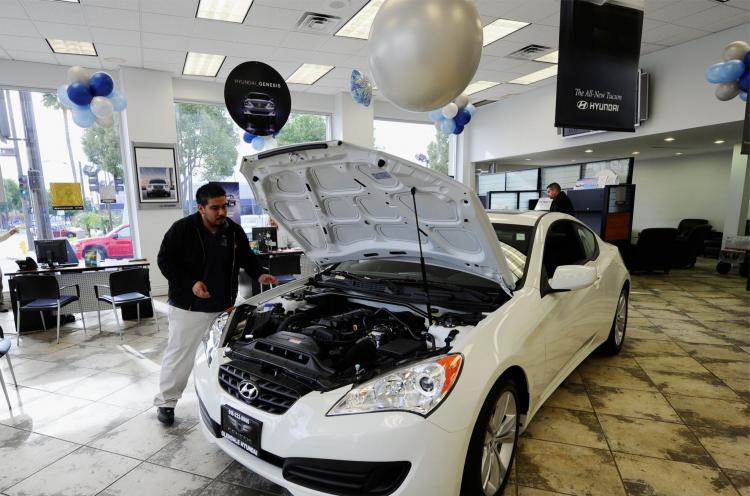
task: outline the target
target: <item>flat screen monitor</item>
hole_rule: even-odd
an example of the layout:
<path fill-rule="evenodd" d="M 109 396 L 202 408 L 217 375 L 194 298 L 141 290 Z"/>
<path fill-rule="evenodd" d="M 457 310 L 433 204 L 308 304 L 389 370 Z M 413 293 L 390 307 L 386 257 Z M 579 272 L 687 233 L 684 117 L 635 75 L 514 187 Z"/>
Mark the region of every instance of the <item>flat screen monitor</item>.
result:
<path fill-rule="evenodd" d="M 69 261 L 68 250 L 68 243 L 67 239 L 47 239 L 45 240 L 35 240 L 35 250 L 37 258 L 37 262 L 46 264 L 50 266 L 63 264 L 67 264 Z"/>
<path fill-rule="evenodd" d="M 273 227 L 254 227 L 252 230 L 252 240 L 258 242 L 260 251 L 274 251 L 278 245 L 277 228 Z"/>

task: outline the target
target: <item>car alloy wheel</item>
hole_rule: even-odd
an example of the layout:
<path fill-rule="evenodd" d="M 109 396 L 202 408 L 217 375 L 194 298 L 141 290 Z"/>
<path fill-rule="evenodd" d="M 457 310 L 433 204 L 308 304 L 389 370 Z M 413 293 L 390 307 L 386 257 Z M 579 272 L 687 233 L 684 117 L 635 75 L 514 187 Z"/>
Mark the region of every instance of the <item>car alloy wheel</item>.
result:
<path fill-rule="evenodd" d="M 624 338 L 627 323 L 628 303 L 627 291 L 623 291 L 619 297 L 615 320 L 615 346 L 620 347 Z"/>
<path fill-rule="evenodd" d="M 494 496 L 498 492 L 506 478 L 512 459 L 517 439 L 517 408 L 515 396 L 511 392 L 506 390 L 498 398 L 486 428 L 481 465 L 481 476 L 483 492 L 487 496 Z"/>

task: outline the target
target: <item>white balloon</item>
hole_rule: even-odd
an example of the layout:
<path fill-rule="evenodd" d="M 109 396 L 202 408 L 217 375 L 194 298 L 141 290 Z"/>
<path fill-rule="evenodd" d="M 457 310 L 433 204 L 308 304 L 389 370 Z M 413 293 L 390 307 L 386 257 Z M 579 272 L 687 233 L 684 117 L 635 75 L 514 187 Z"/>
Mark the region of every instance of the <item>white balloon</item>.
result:
<path fill-rule="evenodd" d="M 715 94 L 716 98 L 722 101 L 727 101 L 732 99 L 740 93 L 739 84 L 737 80 L 727 83 L 721 83 L 716 86 Z"/>
<path fill-rule="evenodd" d="M 101 117 L 97 117 L 96 120 L 97 125 L 98 125 L 103 128 L 109 128 L 113 127 L 114 121 L 113 115 L 108 115 L 110 116 Z"/>
<path fill-rule="evenodd" d="M 451 119 L 457 115 L 458 111 L 458 107 L 455 103 L 451 102 L 446 105 L 442 108 L 442 115 L 447 119 Z"/>
<path fill-rule="evenodd" d="M 97 96 L 92 99 L 90 106 L 93 114 L 98 117 L 108 117 L 112 116 L 113 111 L 113 107 L 112 103 L 108 98 L 101 96 Z"/>
<path fill-rule="evenodd" d="M 399 107 L 413 112 L 424 112 L 443 107 L 454 99 L 468 86 L 478 67 L 481 56 L 483 36 L 481 21 L 474 0 L 386 0 L 380 8 L 373 22 L 368 43 L 370 68 L 376 85 L 383 96 Z"/>
<path fill-rule="evenodd" d="M 459 109 L 463 109 L 467 106 L 469 102 L 469 97 L 465 94 L 463 93 L 454 99 L 453 103 L 455 103 Z"/>
<path fill-rule="evenodd" d="M 67 75 L 69 84 L 80 83 L 87 85 L 89 84 L 90 72 L 86 69 L 80 66 L 72 66 L 68 71 Z"/>
<path fill-rule="evenodd" d="M 277 140 L 270 135 L 268 135 L 263 137 L 264 143 L 264 150 L 267 150 L 275 148 L 278 146 Z"/>
<path fill-rule="evenodd" d="M 734 41 L 726 45 L 723 55 L 723 60 L 727 61 L 735 59 L 742 60 L 747 52 L 750 51 L 750 44 L 744 41 Z"/>

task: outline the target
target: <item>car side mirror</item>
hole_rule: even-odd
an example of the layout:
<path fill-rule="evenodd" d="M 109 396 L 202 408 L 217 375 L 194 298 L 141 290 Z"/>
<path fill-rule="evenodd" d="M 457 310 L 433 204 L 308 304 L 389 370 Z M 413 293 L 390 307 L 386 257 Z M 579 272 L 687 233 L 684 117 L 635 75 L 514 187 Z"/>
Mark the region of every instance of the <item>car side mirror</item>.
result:
<path fill-rule="evenodd" d="M 575 290 L 582 289 L 590 286 L 597 280 L 597 273 L 596 268 L 582 265 L 566 265 L 557 267 L 552 278 L 548 280 L 549 287 L 554 291 Z"/>
<path fill-rule="evenodd" d="M 119 235 L 117 234 L 113 234 L 112 239 L 118 239 L 119 237 Z"/>

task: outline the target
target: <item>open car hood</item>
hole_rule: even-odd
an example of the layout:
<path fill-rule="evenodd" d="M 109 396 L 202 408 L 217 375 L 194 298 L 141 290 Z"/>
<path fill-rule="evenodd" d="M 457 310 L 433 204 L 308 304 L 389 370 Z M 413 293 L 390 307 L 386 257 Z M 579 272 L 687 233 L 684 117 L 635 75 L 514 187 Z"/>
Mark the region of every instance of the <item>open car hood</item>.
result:
<path fill-rule="evenodd" d="M 308 257 L 321 264 L 372 258 L 394 258 L 418 261 L 420 256 L 411 189 L 416 188 L 415 192 L 423 252 L 426 263 L 455 269 L 493 280 L 506 289 L 514 289 L 514 280 L 489 219 L 475 193 L 464 185 L 442 174 L 395 156 L 338 141 L 288 146 L 244 158 L 241 170 L 252 188 L 256 200 L 301 246 Z"/>

